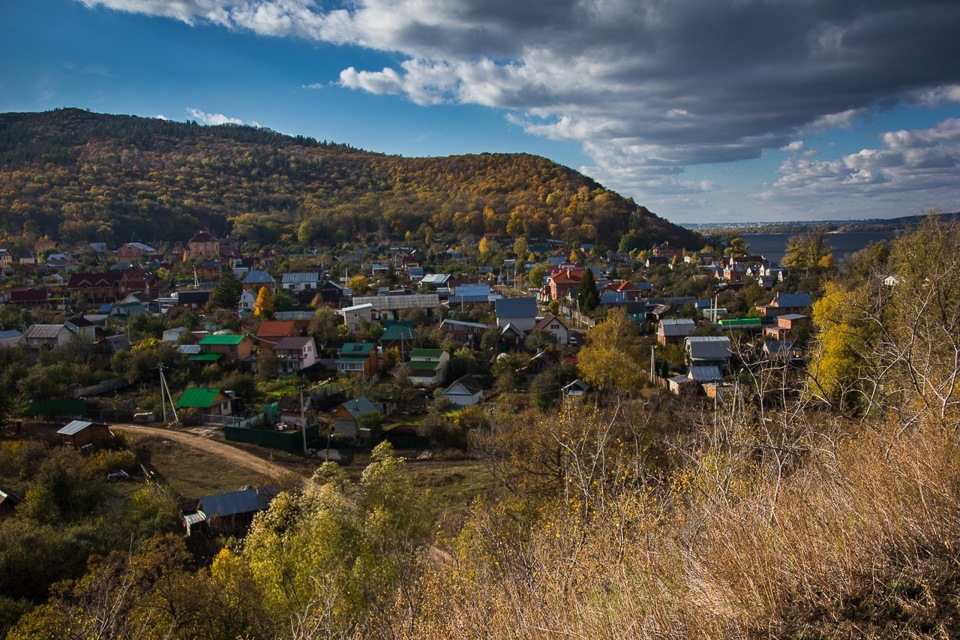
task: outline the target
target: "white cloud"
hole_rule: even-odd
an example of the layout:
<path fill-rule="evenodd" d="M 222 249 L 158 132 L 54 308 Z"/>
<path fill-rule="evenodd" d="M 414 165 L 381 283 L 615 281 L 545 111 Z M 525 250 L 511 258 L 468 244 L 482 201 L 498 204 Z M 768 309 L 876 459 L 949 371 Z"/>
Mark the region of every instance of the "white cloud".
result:
<path fill-rule="evenodd" d="M 334 6 L 314 0 L 78 0 L 86 5 L 167 17 L 191 24 L 207 23 L 274 37 L 295 37 L 337 44 L 349 44 L 389 53 L 400 61 L 382 70 L 345 65 L 337 80 L 340 86 L 369 93 L 402 96 L 417 104 L 474 104 L 506 109 L 510 120 L 532 135 L 579 142 L 595 162 L 595 178 L 641 197 L 700 188 L 677 180 L 684 166 L 759 158 L 766 150 L 802 151 L 799 135 L 853 127 L 894 106 L 960 104 L 960 38 L 956 37 L 960 6 L 955 0 L 851 3 L 828 0 L 773 2 L 766 0 L 555 0 L 549 3 L 496 0 L 342 0 Z M 792 160 L 781 180 L 818 172 L 845 175 L 840 184 L 869 185 L 898 184 L 878 158 L 867 158 L 858 173 L 838 165 Z M 904 141 L 887 140 L 889 154 L 896 145 L 942 144 L 914 137 Z"/>
<path fill-rule="evenodd" d="M 216 113 L 207 113 L 195 108 L 187 108 L 186 112 L 189 118 L 194 120 L 200 124 L 207 125 L 220 125 L 227 124 L 242 125 L 244 124 L 241 119 Z"/>
<path fill-rule="evenodd" d="M 784 160 L 780 168 L 781 177 L 774 186 L 781 191 L 787 193 L 821 194 L 842 192 L 864 195 L 895 192 L 939 190 L 955 201 L 960 194 L 956 187 L 960 180 L 960 119 L 948 119 L 926 130 L 888 132 L 879 136 L 885 147 L 878 149 L 864 149 L 835 160 L 817 161 L 791 158 Z"/>

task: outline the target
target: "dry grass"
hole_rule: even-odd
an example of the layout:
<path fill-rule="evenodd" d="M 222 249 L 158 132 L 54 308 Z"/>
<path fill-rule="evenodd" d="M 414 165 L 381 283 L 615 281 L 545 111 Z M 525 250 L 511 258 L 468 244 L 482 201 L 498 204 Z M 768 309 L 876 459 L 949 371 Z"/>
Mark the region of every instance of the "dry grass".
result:
<path fill-rule="evenodd" d="M 542 516 L 531 530 L 508 527 L 509 509 L 489 505 L 475 512 L 462 536 L 451 544 L 455 561 L 428 572 L 421 585 L 421 608 L 412 623 L 410 637 L 564 638 L 865 637 L 960 637 L 957 602 L 960 591 L 960 512 L 960 478 L 956 466 L 960 451 L 956 433 L 933 425 L 900 434 L 893 426 L 817 448 L 799 469 L 778 485 L 764 461 L 736 471 L 741 481 L 723 500 L 709 499 L 694 480 L 655 500 L 642 492 L 625 492 L 586 520 L 564 509 Z"/>

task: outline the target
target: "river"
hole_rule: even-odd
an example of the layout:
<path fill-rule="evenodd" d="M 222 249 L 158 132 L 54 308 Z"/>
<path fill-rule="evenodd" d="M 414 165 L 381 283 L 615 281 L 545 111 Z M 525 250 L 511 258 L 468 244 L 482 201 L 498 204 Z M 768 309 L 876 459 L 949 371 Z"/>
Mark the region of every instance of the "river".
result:
<path fill-rule="evenodd" d="M 872 244 L 896 237 L 898 231 L 848 231 L 832 233 L 828 233 L 826 237 L 833 253 L 835 263 L 839 263 L 843 258 Z M 751 254 L 759 254 L 773 262 L 780 263 L 784 256 L 787 242 L 789 238 L 797 234 L 775 233 L 768 234 L 745 234 L 741 236 L 749 246 Z"/>

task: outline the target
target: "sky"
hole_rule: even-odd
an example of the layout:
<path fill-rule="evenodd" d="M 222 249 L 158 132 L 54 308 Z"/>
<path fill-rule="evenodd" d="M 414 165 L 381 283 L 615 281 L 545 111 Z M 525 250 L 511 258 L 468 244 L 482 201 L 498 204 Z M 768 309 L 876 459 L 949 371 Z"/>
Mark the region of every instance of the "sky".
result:
<path fill-rule="evenodd" d="M 580 171 L 675 223 L 766 222 L 881 218 L 960 209 L 960 1 L 940 0 L 0 0 L 0 111 L 39 111 L 67 107 L 211 124 L 240 123 L 407 157 L 489 152 L 523 152 L 541 155 Z"/>

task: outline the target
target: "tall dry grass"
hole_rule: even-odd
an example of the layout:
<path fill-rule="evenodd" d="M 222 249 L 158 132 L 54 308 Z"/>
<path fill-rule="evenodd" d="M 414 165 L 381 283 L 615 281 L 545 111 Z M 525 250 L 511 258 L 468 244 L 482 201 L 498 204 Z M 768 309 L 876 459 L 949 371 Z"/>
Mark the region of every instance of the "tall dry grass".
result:
<path fill-rule="evenodd" d="M 959 637 L 957 608 L 960 580 L 960 472 L 960 447 L 956 431 L 930 423 L 906 431 L 890 423 L 848 438 L 810 438 L 820 442 L 786 475 L 761 455 L 740 457 L 703 450 L 702 463 L 669 490 L 639 488 L 606 496 L 601 507 L 586 513 L 576 505 L 560 504 L 544 509 L 528 530 L 518 524 L 518 516 L 501 503 L 477 508 L 460 537 L 449 544 L 453 560 L 426 572 L 418 586 L 418 604 L 413 617 L 396 626 L 401 637 L 523 638 Z M 728 472 L 733 481 L 723 484 L 714 480 Z M 820 425 L 808 425 L 811 434 L 824 434 Z"/>

